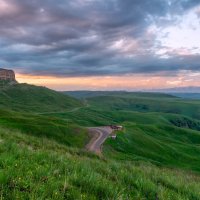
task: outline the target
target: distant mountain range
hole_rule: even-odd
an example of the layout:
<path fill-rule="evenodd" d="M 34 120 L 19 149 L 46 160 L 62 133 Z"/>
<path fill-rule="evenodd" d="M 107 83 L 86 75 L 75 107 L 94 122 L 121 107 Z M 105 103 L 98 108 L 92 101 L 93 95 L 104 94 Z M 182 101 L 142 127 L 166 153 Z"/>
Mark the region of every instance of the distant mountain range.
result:
<path fill-rule="evenodd" d="M 154 92 L 169 93 L 200 93 L 200 87 L 195 87 L 191 86 L 189 87 L 177 87 L 173 88 L 159 89 L 147 90 L 150 92 Z"/>
<path fill-rule="evenodd" d="M 98 96 L 125 96 L 129 95 L 138 96 L 145 96 L 145 95 L 149 96 L 149 93 L 159 93 L 163 93 L 167 95 L 171 95 L 187 99 L 200 99 L 200 87 L 175 87 L 177 88 L 158 89 L 147 90 L 133 91 L 91 91 L 86 91 L 88 90 L 82 91 L 66 91 L 62 93 L 64 93 L 79 99 L 86 98 L 88 98 Z M 156 94 L 158 95 L 160 94 Z"/>
<path fill-rule="evenodd" d="M 165 93 L 173 95 L 179 97 L 187 99 L 200 99 L 200 87 L 195 87 L 189 86 L 191 87 L 177 87 L 173 88 L 161 89 L 148 90 L 148 92 L 154 92 Z"/>

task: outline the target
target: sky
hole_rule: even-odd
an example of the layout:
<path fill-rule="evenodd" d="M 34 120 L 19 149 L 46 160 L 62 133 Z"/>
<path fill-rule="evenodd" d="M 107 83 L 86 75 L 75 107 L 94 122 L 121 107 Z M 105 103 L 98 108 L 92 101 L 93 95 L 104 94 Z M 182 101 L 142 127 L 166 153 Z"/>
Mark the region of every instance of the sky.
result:
<path fill-rule="evenodd" d="M 33 84 L 46 86 L 58 90 L 133 90 L 163 88 L 191 86 L 200 86 L 200 0 L 87 0 L 0 0 L 0 67 L 12 69 L 16 72 L 16 77 L 19 82 L 25 82 Z"/>

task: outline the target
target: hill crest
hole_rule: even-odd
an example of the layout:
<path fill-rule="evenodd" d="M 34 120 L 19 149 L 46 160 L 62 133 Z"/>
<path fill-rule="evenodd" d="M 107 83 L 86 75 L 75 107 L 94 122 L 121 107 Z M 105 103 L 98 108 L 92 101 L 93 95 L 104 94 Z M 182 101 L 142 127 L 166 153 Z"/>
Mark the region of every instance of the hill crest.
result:
<path fill-rule="evenodd" d="M 38 113 L 39 112 L 54 112 L 72 109 L 76 107 L 81 107 L 82 103 L 78 100 L 74 98 L 44 87 L 31 85 L 27 84 L 16 84 L 14 85 L 10 85 L 6 87 L 0 89 L 0 108 L 8 108 L 12 110 L 19 111 L 34 112 Z"/>

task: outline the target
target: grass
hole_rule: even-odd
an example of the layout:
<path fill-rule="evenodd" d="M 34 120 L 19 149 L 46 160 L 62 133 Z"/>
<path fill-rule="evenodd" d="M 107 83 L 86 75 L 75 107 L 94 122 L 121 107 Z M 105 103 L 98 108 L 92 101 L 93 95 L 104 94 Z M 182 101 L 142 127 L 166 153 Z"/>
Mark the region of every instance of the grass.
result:
<path fill-rule="evenodd" d="M 4 110 L 0 110 L 0 123 L 1 127 L 9 128 L 15 130 L 19 130 L 25 134 L 37 136 L 39 140 L 40 139 L 45 137 L 58 142 L 65 145 L 70 146 L 79 147 L 81 148 L 85 146 L 89 139 L 89 137 L 85 128 L 81 127 L 76 124 L 72 123 L 69 123 L 68 121 L 53 117 L 49 117 L 41 116 L 34 114 L 27 114 L 16 112 Z"/>
<path fill-rule="evenodd" d="M 152 97 L 152 95 L 150 95 L 149 99 L 147 96 L 143 97 L 139 97 L 113 96 L 103 96 L 88 98 L 87 100 L 92 106 L 102 110 L 118 111 L 123 110 L 129 111 L 148 112 L 170 113 L 177 114 L 185 115 L 196 119 L 200 119 L 200 101 L 185 100 L 177 98 L 168 98 Z"/>
<path fill-rule="evenodd" d="M 22 84 L 23 85 L 7 86 L 0 90 L 0 199 L 7 199 L 85 199 L 106 199 L 167 200 L 196 200 L 200 199 L 200 124 L 200 101 L 184 100 L 169 95 L 142 93 L 112 92 L 102 92 L 100 96 L 91 92 L 79 94 L 79 98 L 89 97 L 82 102 L 49 89 Z M 122 124 L 124 128 L 123 132 L 118 132 L 116 140 L 108 139 L 103 147 L 103 158 L 85 151 L 84 147 L 90 138 L 85 127 L 92 126 L 102 126 L 110 124 Z"/>
<path fill-rule="evenodd" d="M 200 127 L 200 121 L 181 115 L 165 113 L 154 113 L 146 112 L 144 113 L 132 111 L 105 111 L 95 110 L 94 107 L 83 108 L 75 112 L 65 113 L 58 113 L 54 116 L 65 119 L 84 126 L 97 126 L 113 124 L 122 124 L 125 130 L 121 133 L 117 133 L 117 140 L 108 139 L 104 147 L 104 155 L 108 158 L 119 160 L 139 160 L 151 162 L 159 166 L 165 166 L 200 172 L 200 160 L 199 156 L 200 152 L 200 132 L 198 131 Z"/>
<path fill-rule="evenodd" d="M 151 162 L 159 166 L 164 166 L 178 168 L 200 172 L 200 160 L 199 158 L 200 150 L 199 146 L 200 142 L 200 121 L 196 119 L 180 114 L 160 112 L 147 112 L 131 111 L 123 108 L 123 104 L 120 104 L 121 110 L 109 109 L 103 109 L 104 102 L 98 106 L 92 103 L 88 100 L 89 107 L 82 108 L 75 112 L 67 112 L 52 114 L 49 116 L 55 116 L 66 120 L 70 120 L 75 123 L 85 126 L 97 126 L 113 124 L 122 124 L 125 128 L 123 133 L 119 133 L 116 140 L 108 139 L 106 145 L 104 145 L 104 155 L 109 158 L 120 160 L 139 160 Z M 162 104 L 165 103 L 168 108 L 174 102 L 174 98 L 167 100 L 164 96 Z M 182 105 L 187 104 L 187 102 L 180 100 Z M 188 106 L 188 111 L 190 105 L 192 102 Z M 162 106 L 160 110 L 164 109 Z"/>
<path fill-rule="evenodd" d="M 159 166 L 165 166 L 184 169 L 189 170 L 200 172 L 200 157 L 199 159 L 200 149 L 199 145 L 200 143 L 200 133 L 197 131 L 192 131 L 187 129 L 183 129 L 171 126 L 139 125 L 138 124 L 134 125 L 129 123 L 130 124 L 125 124 L 126 130 L 123 132 L 118 134 L 118 136 L 116 140 L 109 139 L 104 149 L 104 153 L 109 157 L 121 160 L 142 160 L 151 162 Z"/>
<path fill-rule="evenodd" d="M 101 111 L 98 107 L 90 106 L 88 107 L 84 107 L 74 112 L 68 112 L 48 113 L 43 113 L 42 116 L 46 116 L 55 117 L 67 120 L 73 122 L 74 122 L 83 126 L 102 126 L 111 124 L 116 123 L 122 123 L 128 121 L 133 121 L 143 123 L 156 123 L 158 120 L 167 122 L 167 120 L 163 118 L 161 114 L 160 115 L 156 113 L 143 113 L 123 110 L 113 111 L 101 109 Z"/>
<path fill-rule="evenodd" d="M 6 109 L 10 109 L 15 111 L 36 112 L 34 113 L 41 112 L 49 112 L 58 111 L 62 112 L 63 110 L 67 110 L 82 106 L 82 103 L 78 100 L 58 92 L 49 89 L 44 87 L 40 87 L 26 84 L 15 84 L 17 85 L 12 85 L 1 88 L 0 89 L 0 108 Z"/>
<path fill-rule="evenodd" d="M 48 139 L 44 139 L 40 140 L 36 137 L 23 134 L 18 131 L 14 132 L 4 128 L 0 128 L 0 193 L 1 199 L 63 199 L 89 199 L 93 200 L 98 199 L 134 199 L 141 200 L 145 199 L 156 200 L 154 199 L 164 200 L 168 199 L 173 200 L 185 200 L 192 199 L 196 200 L 200 199 L 200 178 L 197 174 L 189 173 L 180 170 L 176 170 L 158 167 L 149 163 L 135 162 L 123 162 L 107 159 L 99 158 L 77 149 L 70 148 Z"/>
<path fill-rule="evenodd" d="M 175 96 L 168 94 L 157 93 L 141 92 L 136 92 L 118 91 L 67 91 L 62 93 L 72 96 L 79 99 L 87 99 L 93 97 L 105 96 L 122 97 L 122 96 L 125 97 L 132 98 L 136 97 L 147 98 L 176 98 Z"/>

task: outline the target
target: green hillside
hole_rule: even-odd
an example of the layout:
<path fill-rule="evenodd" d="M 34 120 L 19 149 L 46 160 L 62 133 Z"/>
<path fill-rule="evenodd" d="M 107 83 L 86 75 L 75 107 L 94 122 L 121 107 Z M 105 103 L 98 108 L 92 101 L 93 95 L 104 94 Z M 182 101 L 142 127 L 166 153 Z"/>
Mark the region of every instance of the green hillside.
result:
<path fill-rule="evenodd" d="M 136 97 L 131 94 L 124 96 L 114 96 L 113 94 L 109 96 L 100 96 L 87 98 L 87 102 L 88 106 L 80 109 L 75 112 L 68 112 L 58 113 L 50 115 L 73 121 L 78 124 L 85 126 L 100 126 L 112 124 L 122 124 L 125 128 L 123 133 L 117 135 L 117 139 L 115 140 L 108 139 L 106 145 L 104 145 L 104 154 L 105 156 L 119 160 L 141 160 L 151 162 L 157 165 L 186 169 L 200 172 L 199 166 L 200 162 L 199 156 L 200 152 L 199 143 L 200 145 L 200 125 L 199 116 L 200 102 L 196 101 L 187 101 L 178 98 L 162 96 L 162 93 L 158 96 L 153 96 L 153 94 L 143 94 L 139 97 Z"/>
<path fill-rule="evenodd" d="M 153 97 L 153 93 L 148 96 L 143 97 L 123 96 L 102 96 L 87 98 L 88 103 L 94 107 L 101 109 L 108 110 L 116 111 L 121 110 L 133 111 L 144 112 L 156 112 L 169 113 L 180 114 L 189 116 L 193 118 L 200 119 L 200 101 L 194 101 L 190 100 L 190 101 L 177 98 L 170 98 Z"/>
<path fill-rule="evenodd" d="M 67 95 L 69 95 L 79 99 L 86 99 L 92 97 L 106 96 L 127 97 L 145 97 L 149 98 L 151 97 L 162 98 L 178 98 L 174 96 L 169 94 L 158 93 L 142 92 L 136 92 L 118 91 L 64 91 L 66 92 L 61 92 Z"/>
<path fill-rule="evenodd" d="M 102 126 L 112 124 L 120 124 L 124 126 L 124 131 L 117 133 L 117 140 L 108 139 L 104 147 L 104 155 L 109 158 L 113 158 L 119 160 L 141 160 L 151 162 L 160 166 L 166 166 L 196 171 L 200 172 L 200 157 L 199 159 L 200 150 L 199 146 L 200 142 L 200 121 L 191 118 L 176 114 L 156 113 L 151 113 L 149 112 L 143 113 L 132 111 L 100 111 L 93 108 L 83 108 L 75 112 L 51 114 L 51 116 L 54 116 L 68 120 L 84 126 Z M 178 155 L 179 160 L 176 159 Z"/>
<path fill-rule="evenodd" d="M 37 136 L 39 138 L 37 139 L 48 138 L 54 140 L 61 144 L 69 146 L 78 147 L 83 148 L 89 140 L 89 137 L 85 128 L 81 127 L 76 124 L 72 123 L 68 123 L 67 121 L 57 118 L 53 117 L 47 117 L 31 114 L 27 114 L 16 112 L 11 111 L 3 110 L 0 109 L 0 127 L 8 128 L 9 129 L 15 131 L 19 131 L 22 133 L 29 135 Z"/>
<path fill-rule="evenodd" d="M 26 84 L 14 84 L 16 85 L 7 86 L 3 88 L 0 89 L 0 108 L 8 108 L 16 111 L 37 112 L 43 112 L 60 111 L 82 106 L 82 103 L 78 100 L 55 91 L 49 89 L 44 87 L 40 87 Z"/>
<path fill-rule="evenodd" d="M 171 93 L 172 95 L 186 99 L 195 99 L 200 100 L 200 93 Z"/>
<path fill-rule="evenodd" d="M 109 157 L 121 160 L 142 160 L 150 162 L 155 164 L 159 166 L 165 166 L 185 169 L 200 172 L 200 157 L 199 159 L 200 151 L 200 132 L 189 129 L 175 127 L 171 125 L 161 124 L 150 124 L 132 123 L 124 123 L 125 128 L 124 132 L 118 133 L 116 140 L 108 139 L 106 144 L 104 147 L 104 153 Z"/>
<path fill-rule="evenodd" d="M 123 161 L 123 162 L 97 157 L 77 149 L 70 148 L 48 139 L 38 139 L 38 137 L 28 136 L 18 131 L 11 131 L 4 128 L 0 128 L 0 189 L 1 199 L 54 199 L 91 200 L 110 199 L 121 200 L 119 199 L 153 200 L 157 199 L 162 200 L 170 199 L 171 200 L 196 200 L 200 199 L 200 176 L 196 174 L 183 171 L 164 168 L 161 168 L 146 162 L 131 162 Z"/>
<path fill-rule="evenodd" d="M 158 200 L 172 199 L 177 200 L 200 200 L 200 156 L 200 118 L 199 114 L 200 101 L 185 100 L 168 95 L 145 93 L 124 93 L 114 92 L 105 96 L 101 95 L 84 98 L 82 102 L 66 95 L 44 88 L 21 84 L 1 89 L 0 110 L 0 195 L 2 199 L 72 199 L 76 200 L 89 199 L 113 199 L 120 200 L 130 199 L 143 200 Z M 116 141 L 108 138 L 103 146 L 103 156 L 99 157 L 85 151 L 85 146 L 90 140 L 86 127 L 103 126 L 117 123 L 124 126 L 123 131 L 117 133 Z"/>

